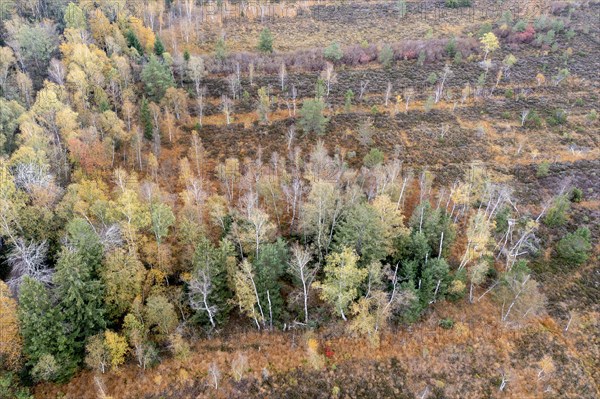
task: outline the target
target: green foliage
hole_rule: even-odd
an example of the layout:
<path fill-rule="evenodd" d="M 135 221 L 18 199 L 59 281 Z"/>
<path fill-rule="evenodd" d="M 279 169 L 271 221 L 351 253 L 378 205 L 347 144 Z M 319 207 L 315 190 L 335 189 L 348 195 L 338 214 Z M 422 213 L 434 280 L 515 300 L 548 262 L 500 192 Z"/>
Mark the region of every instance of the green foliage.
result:
<path fill-rule="evenodd" d="M 432 302 L 443 299 L 448 287 L 450 276 L 449 266 L 443 258 L 433 258 L 421 264 L 421 276 L 420 287 L 418 287 L 419 297 L 424 308 Z"/>
<path fill-rule="evenodd" d="M 153 125 L 148 102 L 146 98 L 144 97 L 141 102 L 140 115 L 140 120 L 142 125 L 144 136 L 147 140 L 152 140 L 153 136 Z"/>
<path fill-rule="evenodd" d="M 318 78 L 315 87 L 315 98 L 321 100 L 323 100 L 322 99 L 326 92 L 326 88 L 325 83 L 322 78 Z"/>
<path fill-rule="evenodd" d="M 501 17 L 500 19 L 500 23 L 505 24 L 509 26 L 512 25 L 513 21 L 513 16 L 511 11 L 508 10 L 503 12 Z"/>
<path fill-rule="evenodd" d="M 456 56 L 457 52 L 456 40 L 454 36 L 450 38 L 450 39 L 447 43 L 445 49 L 447 56 L 452 58 Z"/>
<path fill-rule="evenodd" d="M 45 355 L 51 355 L 61 366 L 59 371 L 52 377 L 56 379 L 63 380 L 70 377 L 75 370 L 77 362 L 73 354 L 74 342 L 70 341 L 65 332 L 64 323 L 66 315 L 52 302 L 48 291 L 43 284 L 26 276 L 19 290 L 19 320 L 24 343 L 23 351 L 25 355 L 26 364 L 34 368 Z"/>
<path fill-rule="evenodd" d="M 67 335 L 72 349 L 79 358 L 83 356 L 85 340 L 105 328 L 106 324 L 104 317 L 103 298 L 103 288 L 100 281 L 93 276 L 93 265 L 85 262 L 87 255 L 84 250 L 71 250 L 64 247 L 60 254 L 53 279 L 61 313 L 69 325 Z"/>
<path fill-rule="evenodd" d="M 28 399 L 34 399 L 27 388 L 20 386 L 17 376 L 13 373 L 5 372 L 0 371 L 0 398 Z"/>
<path fill-rule="evenodd" d="M 558 85 L 559 83 L 570 76 L 570 72 L 567 68 L 563 68 L 558 71 L 557 76 L 556 74 L 553 78 L 555 82 L 555 85 L 559 86 Z"/>
<path fill-rule="evenodd" d="M 523 20 L 519 20 L 513 27 L 513 31 L 518 32 L 524 32 L 527 26 L 527 23 Z"/>
<path fill-rule="evenodd" d="M 426 59 L 426 54 L 424 50 L 421 50 L 419 53 L 417 61 L 417 65 L 422 67 Z"/>
<path fill-rule="evenodd" d="M 178 318 L 173 304 L 163 295 L 156 294 L 149 297 L 146 303 L 145 314 L 145 320 L 150 328 L 156 333 L 159 339 L 166 339 L 170 333 L 174 331 L 178 323 Z"/>
<path fill-rule="evenodd" d="M 489 22 L 485 22 L 485 23 L 481 25 L 476 35 L 477 37 L 481 37 L 491 32 L 492 32 L 492 26 Z"/>
<path fill-rule="evenodd" d="M 398 0 L 397 2 L 397 6 L 399 17 L 401 18 L 405 17 L 405 16 L 407 12 L 407 7 L 406 0 Z"/>
<path fill-rule="evenodd" d="M 537 128 L 541 127 L 542 123 L 542 121 L 540 117 L 536 111 L 531 111 L 527 116 L 526 120 L 524 125 L 529 128 Z"/>
<path fill-rule="evenodd" d="M 127 43 L 128 47 L 131 48 L 135 49 L 138 55 L 143 55 L 144 51 L 140 41 L 139 40 L 137 36 L 134 31 L 130 29 L 126 31 L 125 36 Z"/>
<path fill-rule="evenodd" d="M 118 320 L 129 310 L 131 305 L 136 297 L 141 294 L 142 286 L 146 272 L 144 266 L 138 259 L 135 252 L 130 252 L 119 248 L 107 254 L 101 273 L 104 290 L 104 301 L 107 311 L 107 316 L 114 321 Z"/>
<path fill-rule="evenodd" d="M 363 159 L 363 165 L 369 168 L 372 168 L 383 163 L 384 159 L 384 153 L 378 149 L 374 148 L 370 150 L 370 151 Z"/>
<path fill-rule="evenodd" d="M 461 64 L 463 59 L 462 53 L 459 51 L 457 51 L 455 55 L 453 60 L 454 64 Z"/>
<path fill-rule="evenodd" d="M 154 43 L 154 48 L 153 48 L 155 56 L 161 57 L 166 50 L 163 43 L 162 43 L 161 39 L 157 36 Z"/>
<path fill-rule="evenodd" d="M 569 200 L 574 203 L 579 203 L 582 201 L 583 197 L 583 191 L 580 189 L 576 187 L 572 189 L 569 195 Z"/>
<path fill-rule="evenodd" d="M 567 114 L 565 110 L 561 109 L 556 109 L 553 113 L 547 120 L 548 124 L 551 126 L 556 126 L 565 124 L 567 121 Z"/>
<path fill-rule="evenodd" d="M 0 155 L 9 154 L 13 151 L 15 142 L 15 133 L 19 124 L 18 119 L 26 110 L 15 100 L 8 101 L 1 97 L 0 98 Z"/>
<path fill-rule="evenodd" d="M 323 51 L 323 56 L 328 60 L 332 62 L 336 62 L 341 60 L 343 56 L 343 53 L 339 44 L 339 43 L 335 42 L 326 47 Z"/>
<path fill-rule="evenodd" d="M 550 167 L 550 166 L 549 162 L 545 161 L 544 161 L 537 165 L 536 176 L 539 178 L 547 177 L 549 173 Z"/>
<path fill-rule="evenodd" d="M 387 68 L 391 66 L 393 62 L 394 58 L 394 54 L 393 50 L 389 44 L 385 44 L 381 49 L 379 53 L 378 58 L 379 61 L 382 65 L 383 66 Z"/>
<path fill-rule="evenodd" d="M 587 261 L 592 248 L 591 239 L 591 231 L 586 227 L 582 227 L 577 229 L 574 233 L 569 233 L 562 238 L 558 243 L 556 249 L 560 258 L 569 263 L 577 265 L 581 264 Z"/>
<path fill-rule="evenodd" d="M 508 230 L 509 224 L 509 219 L 511 216 L 511 209 L 507 206 L 503 206 L 496 214 L 495 222 L 496 228 L 495 227 L 496 233 L 503 234 Z"/>
<path fill-rule="evenodd" d="M 558 196 L 554 199 L 553 203 L 548 210 L 544 218 L 544 222 L 547 226 L 552 227 L 557 227 L 563 225 L 566 221 L 567 212 L 570 207 L 570 202 L 567 194 Z"/>
<path fill-rule="evenodd" d="M 280 239 L 273 243 L 263 244 L 260 249 L 258 257 L 253 262 L 253 266 L 255 273 L 255 282 L 259 299 L 265 313 L 265 319 L 270 321 L 272 312 L 272 322 L 274 323 L 280 320 L 284 307 L 284 302 L 280 292 L 281 288 L 279 280 L 283 273 L 289 257 L 286 242 Z M 269 299 L 271 304 L 269 313 Z"/>
<path fill-rule="evenodd" d="M 351 248 L 360 258 L 359 264 L 364 267 L 374 261 L 382 260 L 387 254 L 383 245 L 381 245 L 381 239 L 384 234 L 384 229 L 381 220 L 373 207 L 369 204 L 364 203 L 360 203 L 353 206 L 347 213 L 336 229 L 334 237 L 335 247 L 339 252 L 346 248 Z"/>
<path fill-rule="evenodd" d="M 103 257 L 104 248 L 97 233 L 89 222 L 81 218 L 75 218 L 68 223 L 67 228 L 67 236 L 69 243 L 77 252 L 81 257 L 83 262 L 89 269 L 91 275 L 96 276 L 100 269 Z"/>
<path fill-rule="evenodd" d="M 434 72 L 433 72 L 429 74 L 427 80 L 431 85 L 435 84 L 437 82 L 438 78 L 437 74 Z"/>
<path fill-rule="evenodd" d="M 359 293 L 359 287 L 368 275 L 368 271 L 357 267 L 358 256 L 349 248 L 343 248 L 340 252 L 336 252 L 331 254 L 327 257 L 324 269 L 325 276 L 322 283 L 315 283 L 316 288 L 321 289 L 321 298 L 332 306 L 336 312 L 345 320 L 347 310 L 357 297 Z"/>
<path fill-rule="evenodd" d="M 232 293 L 228 286 L 228 276 L 227 271 L 230 264 L 235 261 L 233 245 L 228 241 L 224 239 L 219 247 L 215 247 L 206 237 L 201 237 L 196 247 L 192 261 L 192 277 L 189 283 L 190 302 L 194 305 L 192 307 L 196 312 L 193 321 L 206 326 L 210 325 L 211 316 L 215 325 L 221 325 L 227 321 L 231 307 Z M 194 289 L 198 283 L 201 289 Z M 212 315 L 207 314 L 209 309 Z"/>
<path fill-rule="evenodd" d="M 398 312 L 398 317 L 400 321 L 406 324 L 411 324 L 417 321 L 420 317 L 424 309 L 419 299 L 418 292 L 414 285 L 413 281 L 401 283 L 400 293 L 401 292 L 402 297 L 406 298 L 405 302 Z"/>
<path fill-rule="evenodd" d="M 165 237 L 167 237 L 170 228 L 175 221 L 175 216 L 173 212 L 169 206 L 163 203 L 159 202 L 153 202 L 150 207 L 151 223 L 156 242 L 160 245 Z"/>
<path fill-rule="evenodd" d="M 429 96 L 425 102 L 424 107 L 425 112 L 430 112 L 433 108 L 435 103 L 434 102 L 434 98 L 433 96 Z"/>
<path fill-rule="evenodd" d="M 452 244 L 456 236 L 456 231 L 452 220 L 444 208 L 432 209 L 431 205 L 428 201 L 424 201 L 416 207 L 408 223 L 415 232 L 421 232 L 426 239 L 429 249 L 430 257 L 436 257 L 440 256 L 439 249 L 441 238 L 443 232 L 443 248 L 441 256 L 447 255 Z"/>
<path fill-rule="evenodd" d="M 9 38 L 13 40 L 14 45 L 12 46 L 19 58 L 21 63 L 26 65 L 27 67 L 34 68 L 39 71 L 46 68 L 50 59 L 57 48 L 58 41 L 58 37 L 56 33 L 56 26 L 47 21 L 30 24 L 20 18 L 16 18 L 4 24 L 9 32 Z"/>
<path fill-rule="evenodd" d="M 228 55 L 228 52 L 225 40 L 223 38 L 219 38 L 216 43 L 215 46 L 215 55 L 216 59 L 223 62 Z"/>
<path fill-rule="evenodd" d="M 471 5 L 471 0 L 445 0 L 445 4 L 447 8 L 453 8 L 470 7 Z"/>
<path fill-rule="evenodd" d="M 349 113 L 351 109 L 353 98 L 354 100 L 354 92 L 350 89 L 349 89 L 345 92 L 344 99 L 344 109 L 346 113 Z"/>
<path fill-rule="evenodd" d="M 51 381 L 57 378 L 60 367 L 56 360 L 54 356 L 50 354 L 44 354 L 34 366 L 31 371 L 31 375 L 35 381 Z"/>
<path fill-rule="evenodd" d="M 142 81 L 144 85 L 145 92 L 147 96 L 157 102 L 161 100 L 168 88 L 176 86 L 170 68 L 166 65 L 160 62 L 156 56 L 151 55 L 149 62 L 144 67 L 142 71 Z"/>
<path fill-rule="evenodd" d="M 189 50 L 186 49 L 183 54 L 183 57 L 185 62 L 189 62 L 191 58 L 191 56 Z"/>
<path fill-rule="evenodd" d="M 321 99 L 308 99 L 303 102 L 302 108 L 300 111 L 300 124 L 305 134 L 314 133 L 320 136 L 325 133 L 327 124 L 330 120 L 324 116 L 323 112 L 325 108 L 325 105 Z"/>
<path fill-rule="evenodd" d="M 268 28 L 264 28 L 261 32 L 259 37 L 258 50 L 265 53 L 272 53 L 273 51 L 273 37 L 271 32 Z"/>
<path fill-rule="evenodd" d="M 440 319 L 438 323 L 439 326 L 444 329 L 452 329 L 454 325 L 454 320 L 451 318 L 447 318 L 445 319 Z"/>
<path fill-rule="evenodd" d="M 69 29 L 78 29 L 85 30 L 87 27 L 87 21 L 84 13 L 82 9 L 76 3 L 70 2 L 65 9 L 63 20 L 64 18 L 65 27 Z"/>

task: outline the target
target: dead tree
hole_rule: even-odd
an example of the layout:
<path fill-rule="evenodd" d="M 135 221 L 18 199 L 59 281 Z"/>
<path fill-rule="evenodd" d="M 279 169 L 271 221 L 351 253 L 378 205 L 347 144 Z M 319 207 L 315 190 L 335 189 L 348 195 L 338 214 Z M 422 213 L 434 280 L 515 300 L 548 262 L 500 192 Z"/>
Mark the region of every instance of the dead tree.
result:
<path fill-rule="evenodd" d="M 280 81 L 281 85 L 281 89 L 282 93 L 284 91 L 285 81 L 287 74 L 285 63 L 286 62 L 282 61 L 279 72 Z"/>
<path fill-rule="evenodd" d="M 359 100 L 362 100 L 364 94 L 368 85 L 369 81 L 370 80 L 361 80 L 360 83 L 360 89 L 359 96 Z"/>
<path fill-rule="evenodd" d="M 388 82 L 385 94 L 385 107 L 389 106 L 388 105 L 389 99 L 391 95 L 392 87 L 392 83 L 388 81 Z"/>
<path fill-rule="evenodd" d="M 226 95 L 222 95 L 222 109 L 223 113 L 226 119 L 226 123 L 228 126 L 231 122 L 231 115 L 233 112 L 233 103 L 231 99 L 229 99 Z"/>

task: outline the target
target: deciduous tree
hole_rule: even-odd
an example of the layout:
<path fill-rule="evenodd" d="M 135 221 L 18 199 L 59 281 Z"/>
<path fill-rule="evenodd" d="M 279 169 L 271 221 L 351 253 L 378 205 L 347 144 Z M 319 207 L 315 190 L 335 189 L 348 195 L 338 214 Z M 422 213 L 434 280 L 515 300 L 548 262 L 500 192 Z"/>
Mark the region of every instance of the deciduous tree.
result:
<path fill-rule="evenodd" d="M 367 269 L 359 269 L 357 266 L 358 256 L 349 248 L 343 248 L 340 252 L 336 252 L 329 255 L 326 259 L 326 263 L 324 268 L 325 276 L 323 282 L 317 282 L 313 284 L 316 288 L 321 290 L 321 298 L 332 306 L 335 312 L 339 314 L 344 320 L 347 320 L 346 313 L 349 307 L 357 297 L 359 293 L 358 289 L 368 274 Z"/>

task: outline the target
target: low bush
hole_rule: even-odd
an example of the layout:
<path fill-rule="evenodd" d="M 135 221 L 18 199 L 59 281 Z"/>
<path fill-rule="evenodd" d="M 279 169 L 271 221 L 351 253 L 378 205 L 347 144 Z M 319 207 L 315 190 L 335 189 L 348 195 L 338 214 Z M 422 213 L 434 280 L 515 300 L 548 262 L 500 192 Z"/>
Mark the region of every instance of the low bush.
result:
<path fill-rule="evenodd" d="M 450 318 L 446 318 L 448 319 L 443 319 L 439 320 L 438 324 L 441 328 L 446 329 L 452 329 L 452 328 L 454 325 L 454 320 Z"/>
<path fill-rule="evenodd" d="M 561 109 L 557 109 L 551 116 L 547 118 L 547 123 L 551 126 L 556 126 L 565 124 L 567 121 L 567 112 Z"/>
<path fill-rule="evenodd" d="M 583 191 L 580 189 L 575 187 L 575 188 L 572 189 L 569 196 L 569 200 L 574 203 L 578 203 L 582 201 L 583 197 Z"/>
<path fill-rule="evenodd" d="M 578 229 L 573 233 L 569 233 L 562 238 L 558 243 L 556 249 L 560 258 L 569 263 L 578 265 L 584 263 L 589 258 L 589 254 L 592 248 L 591 241 L 591 232 L 586 226 Z"/>
<path fill-rule="evenodd" d="M 340 61 L 342 58 L 344 54 L 341 49 L 338 43 L 336 42 L 335 42 L 323 50 L 323 56 L 328 60 L 334 62 Z"/>
<path fill-rule="evenodd" d="M 363 159 L 363 163 L 365 167 L 370 168 L 372 168 L 384 162 L 384 155 L 382 151 L 378 149 L 374 148 L 370 150 L 370 151 Z"/>
<path fill-rule="evenodd" d="M 448 8 L 453 8 L 470 7 L 471 5 L 471 0 L 446 0 L 444 5 Z"/>
<path fill-rule="evenodd" d="M 544 161 L 537 166 L 536 177 L 540 178 L 547 177 L 549 173 L 549 163 L 545 161 Z"/>
<path fill-rule="evenodd" d="M 570 208 L 570 204 L 569 200 L 566 195 L 562 195 L 557 197 L 552 205 L 548 210 L 544 219 L 545 224 L 550 227 L 557 227 L 563 225 L 566 221 L 567 212 Z"/>

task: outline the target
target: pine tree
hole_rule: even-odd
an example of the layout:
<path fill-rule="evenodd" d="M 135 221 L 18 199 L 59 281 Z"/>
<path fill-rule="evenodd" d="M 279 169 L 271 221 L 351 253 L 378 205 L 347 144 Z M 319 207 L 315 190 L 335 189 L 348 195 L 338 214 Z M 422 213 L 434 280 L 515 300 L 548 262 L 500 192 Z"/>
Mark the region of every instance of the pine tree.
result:
<path fill-rule="evenodd" d="M 421 281 L 418 287 L 420 301 L 423 307 L 427 307 L 432 302 L 443 299 L 447 289 L 450 277 L 448 263 L 442 258 L 432 258 L 422 264 L 421 269 Z"/>
<path fill-rule="evenodd" d="M 46 355 L 52 355 L 61 365 L 61 370 L 57 378 L 64 379 L 70 377 L 76 368 L 76 362 L 73 353 L 73 342 L 67 338 L 63 323 L 66 317 L 57 306 L 52 302 L 48 291 L 43 284 L 29 277 L 25 277 L 19 291 L 19 321 L 24 342 L 23 349 L 27 365 L 33 367 Z"/>
<path fill-rule="evenodd" d="M 381 260 L 387 255 L 385 247 L 382 242 L 384 235 L 384 230 L 380 219 L 374 208 L 368 204 L 357 204 L 350 209 L 346 216 L 339 224 L 334 237 L 337 249 L 348 247 L 354 249 L 360 257 L 360 264 L 364 266 L 374 261 Z"/>
<path fill-rule="evenodd" d="M 125 37 L 127 41 L 127 44 L 129 48 L 134 48 L 137 52 L 139 55 L 143 55 L 144 51 L 142 46 L 136 34 L 135 34 L 131 29 L 126 32 Z"/>
<path fill-rule="evenodd" d="M 145 138 L 149 140 L 153 140 L 153 125 L 148 102 L 146 98 L 142 98 L 140 113 L 140 118 L 142 125 Z"/>
<path fill-rule="evenodd" d="M 430 247 L 430 257 L 439 257 L 440 242 L 442 245 L 442 256 L 447 253 L 455 238 L 456 234 L 454 226 L 450 217 L 447 213 L 444 208 L 432 209 L 431 205 L 429 201 L 422 201 L 415 209 L 410 219 L 409 224 L 413 230 L 424 234 Z"/>
<path fill-rule="evenodd" d="M 165 51 L 165 49 L 164 45 L 159 37 L 157 36 L 154 43 L 154 47 L 153 49 L 156 56 L 161 57 Z"/>
<path fill-rule="evenodd" d="M 103 288 L 99 280 L 93 277 L 93 265 L 86 263 L 85 259 L 89 256 L 84 250 L 72 250 L 64 247 L 58 259 L 53 280 L 58 301 L 58 306 L 67 324 L 68 338 L 72 345 L 72 349 L 77 356 L 82 357 L 84 352 L 84 346 L 86 338 L 97 333 L 105 328 L 103 301 Z"/>
<path fill-rule="evenodd" d="M 89 267 L 91 275 L 95 277 L 100 270 L 104 254 L 104 249 L 99 236 L 91 225 L 85 220 L 81 218 L 74 218 L 67 226 L 68 240 L 70 245 L 73 246 L 82 258 L 83 263 Z"/>
<path fill-rule="evenodd" d="M 265 244 L 261 246 L 258 257 L 252 261 L 256 276 L 255 280 L 259 298 L 264 310 L 266 322 L 270 325 L 280 319 L 282 313 L 284 308 L 284 302 L 280 292 L 281 288 L 279 280 L 283 273 L 288 260 L 288 251 L 285 242 L 279 238 L 278 242 Z"/>
<path fill-rule="evenodd" d="M 143 81 L 146 94 L 152 99 L 158 103 L 162 98 L 169 87 L 174 87 L 175 84 L 173 76 L 168 66 L 160 62 L 158 58 L 154 55 L 151 55 L 149 62 L 144 67 L 142 71 L 142 81 Z"/>
<path fill-rule="evenodd" d="M 260 34 L 258 47 L 259 51 L 267 53 L 272 53 L 273 51 L 273 37 L 270 30 L 266 28 L 262 30 Z"/>
<path fill-rule="evenodd" d="M 196 246 L 193 261 L 193 272 L 188 288 L 190 305 L 196 312 L 195 318 L 198 323 L 213 327 L 226 321 L 231 307 L 232 292 L 227 287 L 227 269 L 229 264 L 235 261 L 233 246 L 228 240 L 222 241 L 220 247 L 215 247 L 207 238 L 202 237 Z"/>
<path fill-rule="evenodd" d="M 325 131 L 329 119 L 324 116 L 323 113 L 325 105 L 321 99 L 308 99 L 303 102 L 303 105 L 300 111 L 300 124 L 305 134 L 313 132 L 318 135 L 323 135 Z"/>

